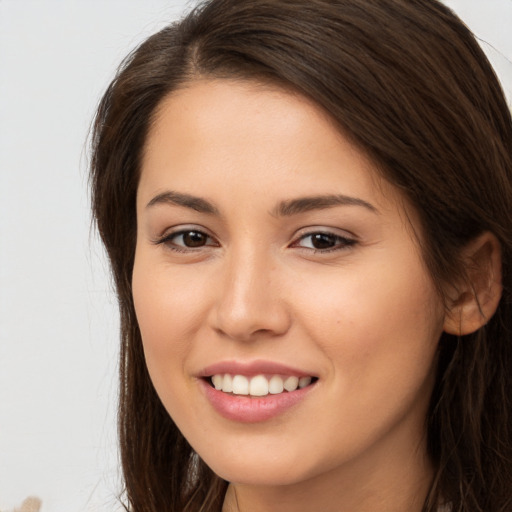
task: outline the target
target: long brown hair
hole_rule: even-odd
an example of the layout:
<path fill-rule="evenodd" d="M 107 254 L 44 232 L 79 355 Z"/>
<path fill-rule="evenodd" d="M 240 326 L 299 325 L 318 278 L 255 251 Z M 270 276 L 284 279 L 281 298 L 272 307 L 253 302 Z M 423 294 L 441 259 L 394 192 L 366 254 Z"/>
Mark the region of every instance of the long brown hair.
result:
<path fill-rule="evenodd" d="M 119 429 L 127 508 L 135 512 L 220 511 L 227 484 L 214 474 L 192 450 L 159 401 L 147 372 L 130 289 L 136 238 L 135 200 L 145 139 L 156 108 L 169 93 L 199 77 L 225 77 L 269 82 L 291 88 L 314 100 L 373 161 L 381 174 L 399 189 L 417 211 L 423 232 L 423 255 L 431 275 L 442 293 L 443 285 L 464 274 L 460 250 L 483 231 L 492 231 L 501 243 L 503 262 L 503 295 L 495 316 L 476 333 L 460 337 L 443 334 L 440 340 L 438 373 L 428 418 L 428 450 L 437 470 L 423 511 L 434 512 L 442 500 L 452 503 L 453 512 L 503 512 L 512 510 L 512 120 L 497 78 L 471 33 L 449 9 L 435 0 L 212 0 L 202 4 L 183 19 L 149 38 L 125 60 L 99 105 L 92 136 L 92 200 L 95 219 L 109 256 L 119 299 L 121 326 Z"/>

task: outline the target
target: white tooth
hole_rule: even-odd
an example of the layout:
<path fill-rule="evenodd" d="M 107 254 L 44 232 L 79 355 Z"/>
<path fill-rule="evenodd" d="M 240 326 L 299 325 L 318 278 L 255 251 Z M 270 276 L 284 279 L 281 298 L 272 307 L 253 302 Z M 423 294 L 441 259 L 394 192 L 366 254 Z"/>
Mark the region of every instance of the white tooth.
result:
<path fill-rule="evenodd" d="M 311 377 L 301 377 L 299 380 L 299 388 L 303 388 L 307 386 L 311 383 Z"/>
<path fill-rule="evenodd" d="M 219 374 L 215 374 L 217 375 L 213 375 L 211 379 L 212 383 L 217 390 L 221 390 L 223 386 L 223 376 Z"/>
<path fill-rule="evenodd" d="M 285 390 L 289 392 L 296 390 L 299 382 L 299 378 L 294 376 L 290 376 L 285 379 L 285 380 L 283 384 Z"/>
<path fill-rule="evenodd" d="M 233 380 L 231 375 L 229 374 L 225 374 L 223 380 L 222 391 L 227 393 L 229 392 L 233 392 L 233 387 L 232 382 Z"/>
<path fill-rule="evenodd" d="M 245 376 L 241 375 L 234 375 L 232 381 L 232 385 L 233 393 L 239 395 L 249 395 L 249 381 Z"/>
<path fill-rule="evenodd" d="M 268 383 L 268 390 L 270 394 L 278 394 L 283 392 L 284 386 L 283 380 L 280 376 L 276 375 L 273 375 Z"/>
<path fill-rule="evenodd" d="M 249 394 L 253 396 L 264 396 L 268 395 L 269 391 L 269 384 L 266 378 L 262 375 L 254 376 L 250 381 L 249 390 Z"/>

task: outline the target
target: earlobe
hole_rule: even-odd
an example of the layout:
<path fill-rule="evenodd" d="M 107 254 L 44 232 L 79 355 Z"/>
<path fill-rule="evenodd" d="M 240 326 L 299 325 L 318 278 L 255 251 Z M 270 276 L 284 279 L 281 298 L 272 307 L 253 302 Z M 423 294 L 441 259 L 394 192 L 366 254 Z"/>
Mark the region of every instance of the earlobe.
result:
<path fill-rule="evenodd" d="M 501 250 L 500 244 L 496 236 L 489 232 L 485 232 L 470 243 L 463 251 L 463 259 L 466 264 L 466 273 L 468 280 L 457 287 L 453 296 L 449 298 L 448 311 L 445 318 L 444 331 L 457 336 L 465 335 L 474 332 L 487 323 L 497 309 L 502 293 Z"/>

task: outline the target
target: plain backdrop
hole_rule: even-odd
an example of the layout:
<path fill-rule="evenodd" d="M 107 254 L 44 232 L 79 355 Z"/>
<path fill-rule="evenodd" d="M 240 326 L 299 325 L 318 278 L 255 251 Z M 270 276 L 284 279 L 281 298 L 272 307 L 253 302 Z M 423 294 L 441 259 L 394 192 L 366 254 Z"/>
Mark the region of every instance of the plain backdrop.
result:
<path fill-rule="evenodd" d="M 104 254 L 90 221 L 87 184 L 87 134 L 96 104 L 122 58 L 141 40 L 181 14 L 193 2 L 153 0 L 0 0 L 0 512 L 10 511 L 31 494 L 43 499 L 42 512 L 120 511 L 116 496 L 120 489 L 115 426 L 117 382 L 116 370 L 118 335 L 117 307 Z M 511 103 L 512 91 L 512 0 L 446 0 L 476 33 L 496 68 Z"/>

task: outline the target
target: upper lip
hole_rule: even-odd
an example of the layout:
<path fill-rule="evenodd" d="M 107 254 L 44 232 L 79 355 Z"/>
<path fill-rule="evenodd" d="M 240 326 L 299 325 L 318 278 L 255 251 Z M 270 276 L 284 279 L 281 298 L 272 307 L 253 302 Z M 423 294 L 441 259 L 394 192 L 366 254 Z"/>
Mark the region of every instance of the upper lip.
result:
<path fill-rule="evenodd" d="M 230 360 L 217 362 L 207 366 L 199 372 L 198 377 L 209 377 L 218 374 L 225 374 L 251 376 L 263 374 L 292 376 L 301 377 L 307 377 L 305 376 L 315 377 L 314 373 L 280 363 L 271 361 L 260 360 L 248 361 L 241 361 Z"/>

